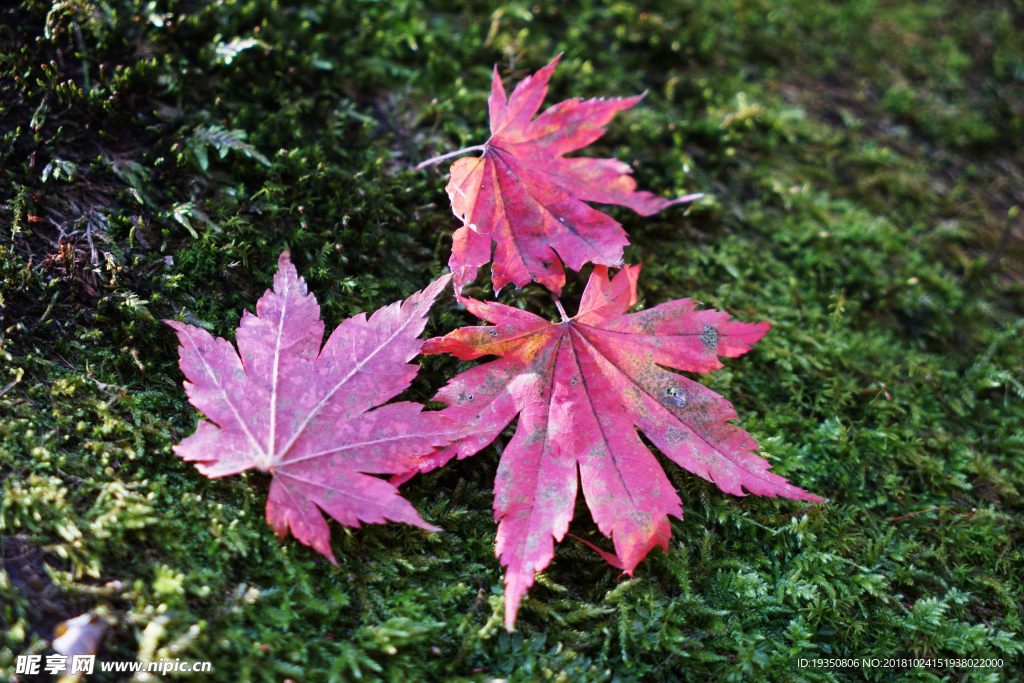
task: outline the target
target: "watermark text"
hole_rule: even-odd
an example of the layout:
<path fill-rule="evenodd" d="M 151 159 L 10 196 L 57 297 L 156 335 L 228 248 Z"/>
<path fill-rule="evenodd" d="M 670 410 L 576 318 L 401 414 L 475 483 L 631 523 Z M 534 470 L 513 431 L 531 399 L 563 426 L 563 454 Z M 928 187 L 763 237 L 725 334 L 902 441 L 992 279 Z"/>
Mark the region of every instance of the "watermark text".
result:
<path fill-rule="evenodd" d="M 175 659 L 163 659 L 148 662 L 130 661 L 101 661 L 97 663 L 95 655 L 76 655 L 70 656 L 56 654 L 47 656 L 39 655 L 18 655 L 16 662 L 16 674 L 33 675 L 42 673 L 57 674 L 93 674 L 96 667 L 102 672 L 136 673 L 143 672 L 162 674 L 171 673 L 193 673 L 210 672 L 212 667 L 210 662 Z"/>

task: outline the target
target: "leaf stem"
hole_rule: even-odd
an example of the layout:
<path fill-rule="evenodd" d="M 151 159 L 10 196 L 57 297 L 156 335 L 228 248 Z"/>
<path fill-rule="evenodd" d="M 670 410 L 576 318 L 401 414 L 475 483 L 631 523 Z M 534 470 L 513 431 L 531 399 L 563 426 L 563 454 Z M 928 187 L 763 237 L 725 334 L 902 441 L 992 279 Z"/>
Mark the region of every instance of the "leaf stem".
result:
<path fill-rule="evenodd" d="M 557 308 L 560 314 L 563 323 L 571 321 L 567 315 L 565 310 L 560 301 L 558 297 L 553 294 L 552 293 L 552 297 Z"/>
<path fill-rule="evenodd" d="M 424 161 L 415 166 L 413 170 L 421 170 L 429 166 L 437 164 L 447 159 L 467 153 L 477 151 L 484 151 L 487 149 L 487 145 L 483 144 L 462 149 L 438 156 L 432 158 Z"/>

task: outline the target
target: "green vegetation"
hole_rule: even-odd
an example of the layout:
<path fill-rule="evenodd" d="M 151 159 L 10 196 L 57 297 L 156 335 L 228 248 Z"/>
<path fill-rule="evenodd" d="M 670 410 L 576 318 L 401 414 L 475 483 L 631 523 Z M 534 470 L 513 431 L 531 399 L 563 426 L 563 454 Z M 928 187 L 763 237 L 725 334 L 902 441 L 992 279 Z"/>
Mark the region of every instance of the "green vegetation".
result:
<path fill-rule="evenodd" d="M 55 622 L 94 608 L 110 625 L 102 659 L 177 657 L 213 661 L 212 681 L 433 680 L 686 681 L 1024 681 L 1024 215 L 1024 1 L 706 0 L 528 3 L 336 0 L 305 4 L 265 0 L 28 0 L 0 14 L 0 526 L 0 679 L 13 675 L 16 654 L 44 652 Z M 709 196 L 695 207 L 645 219 L 612 207 L 634 241 L 626 260 L 643 263 L 642 306 L 689 296 L 748 321 L 770 320 L 776 327 L 751 353 L 702 379 L 734 402 L 741 420 L 792 483 L 832 499 L 826 506 L 730 495 L 666 462 L 685 502 L 667 557 L 655 551 L 628 581 L 582 544 L 567 538 L 521 609 L 515 635 L 504 634 L 490 495 L 498 454 L 494 448 L 402 487 L 424 518 L 446 530 L 436 536 L 398 525 L 333 530 L 338 569 L 292 539 L 280 544 L 262 518 L 268 481 L 256 474 L 209 481 L 170 452 L 199 419 L 182 392 L 174 335 L 158 319 L 177 317 L 231 339 L 241 314 L 269 285 L 278 254 L 286 247 L 322 305 L 327 326 L 408 295 L 444 271 L 454 226 L 440 169 L 409 170 L 420 159 L 485 140 L 490 69 L 498 61 L 509 83 L 565 51 L 548 99 L 649 93 L 643 104 L 619 116 L 590 153 L 633 162 L 640 185 L 666 196 L 701 190 Z M 799 658 L 1003 658 L 1004 668 L 799 668 Z M 461 367 L 452 359 L 430 356 L 407 398 L 424 401 Z M 435 307 L 432 336 L 472 322 L 449 295 Z M 529 286 L 500 298 L 557 314 L 541 287 Z M 572 532 L 606 547 L 580 502 Z M 586 273 L 569 278 L 567 309 L 581 292 Z"/>

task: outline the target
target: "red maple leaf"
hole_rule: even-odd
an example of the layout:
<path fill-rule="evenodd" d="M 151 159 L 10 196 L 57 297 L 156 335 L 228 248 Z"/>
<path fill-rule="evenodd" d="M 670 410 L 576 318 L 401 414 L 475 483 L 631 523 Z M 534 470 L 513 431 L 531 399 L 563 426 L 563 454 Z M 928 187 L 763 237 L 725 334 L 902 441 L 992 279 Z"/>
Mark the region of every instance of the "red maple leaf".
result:
<path fill-rule="evenodd" d="M 495 355 L 502 357 L 458 375 L 434 397 L 450 405 L 442 413 L 465 425 L 467 437 L 425 459 L 421 472 L 438 467 L 454 457 L 467 458 L 489 444 L 518 413 L 516 434 L 503 452 L 495 483 L 495 517 L 499 522 L 496 551 L 506 567 L 506 625 L 511 631 L 522 595 L 553 556 L 554 542 L 562 540 L 574 512 L 578 468 L 585 498 L 601 532 L 613 539 L 619 567 L 629 574 L 655 545 L 667 550 L 670 529 L 668 515 L 682 517 L 681 501 L 656 459 L 638 437 L 638 428 L 672 461 L 734 495 L 750 493 L 812 501 L 823 500 L 769 472 L 770 464 L 753 453 L 759 449 L 754 437 L 729 422 L 737 417 L 730 403 L 704 386 L 659 366 L 704 373 L 721 367 L 718 356 L 733 357 L 745 353 L 771 326 L 728 321 L 728 314 L 712 310 L 695 311 L 696 303 L 685 298 L 632 314 L 625 313 L 635 302 L 639 266 L 622 268 L 611 281 L 606 267 L 597 266 L 585 290 L 577 316 L 555 323 L 507 305 L 463 299 L 471 313 L 493 325 L 463 328 L 425 343 L 424 354 L 448 352 L 463 360 Z"/>
<path fill-rule="evenodd" d="M 394 520 L 433 530 L 391 484 L 369 474 L 405 472 L 415 467 L 419 457 L 456 439 L 454 425 L 438 413 L 423 413 L 419 403 L 401 402 L 376 408 L 409 387 L 419 368 L 407 362 L 419 353 L 426 314 L 451 276 L 445 276 L 408 298 L 377 311 L 368 319 L 362 313 L 341 323 L 320 350 L 324 329 L 318 304 L 284 251 L 280 257 L 273 287 L 258 302 L 255 317 L 245 310 L 236 335 L 238 349 L 198 327 L 167 320 L 179 336 L 180 367 L 188 380 L 184 385 L 190 402 L 211 421 L 201 421 L 195 433 L 173 449 L 185 461 L 194 461 L 202 474 L 215 479 L 253 468 L 273 475 L 266 510 L 267 520 L 282 540 L 288 531 L 336 564 L 330 545 L 330 532 L 320 509 L 348 527 Z"/>
<path fill-rule="evenodd" d="M 603 135 L 605 126 L 617 112 L 634 106 L 644 95 L 620 99 L 570 99 L 552 106 L 532 121 L 547 93 L 548 82 L 560 57 L 556 57 L 550 64 L 518 84 L 508 101 L 496 66 L 489 103 L 491 137 L 483 144 L 426 161 L 417 168 L 466 152 L 481 150 L 483 156 L 458 160 L 451 166 L 451 179 L 447 187 L 454 213 L 465 225 L 455 232 L 450 265 L 458 295 L 464 284 L 474 279 L 479 267 L 491 260 L 491 241 L 496 242 L 492 279 L 496 292 L 510 282 L 518 288 L 534 279 L 558 294 L 565 279 L 562 263 L 577 271 L 588 262 L 619 267 L 628 238 L 618 222 L 582 202 L 586 201 L 627 206 L 647 217 L 675 203 L 691 201 L 702 195 L 690 195 L 669 201 L 646 191 L 637 191 L 629 165 L 614 159 L 562 158 L 563 154 L 583 148 Z"/>

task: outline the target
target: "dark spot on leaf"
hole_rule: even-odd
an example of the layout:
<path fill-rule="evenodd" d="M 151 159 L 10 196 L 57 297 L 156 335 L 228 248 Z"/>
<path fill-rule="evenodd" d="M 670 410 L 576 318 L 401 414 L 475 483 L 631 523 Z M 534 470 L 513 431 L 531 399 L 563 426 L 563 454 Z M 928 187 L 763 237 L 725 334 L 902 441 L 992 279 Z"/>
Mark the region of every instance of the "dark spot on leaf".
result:
<path fill-rule="evenodd" d="M 714 353 L 717 351 L 719 336 L 717 329 L 711 325 L 704 325 L 703 332 L 699 337 L 706 352 L 710 353 Z"/>
<path fill-rule="evenodd" d="M 681 408 L 687 405 L 687 398 L 682 387 L 670 387 L 666 390 L 666 394 L 669 398 L 669 402 Z"/>

